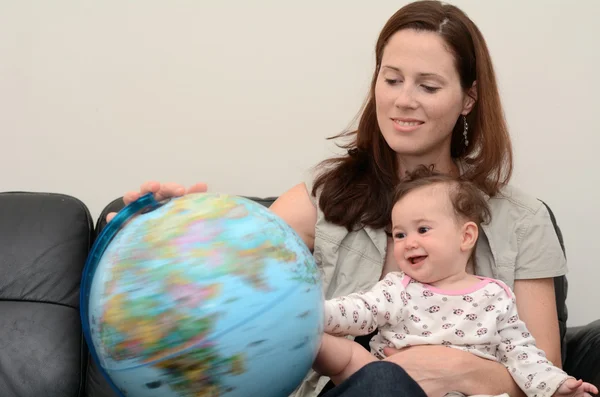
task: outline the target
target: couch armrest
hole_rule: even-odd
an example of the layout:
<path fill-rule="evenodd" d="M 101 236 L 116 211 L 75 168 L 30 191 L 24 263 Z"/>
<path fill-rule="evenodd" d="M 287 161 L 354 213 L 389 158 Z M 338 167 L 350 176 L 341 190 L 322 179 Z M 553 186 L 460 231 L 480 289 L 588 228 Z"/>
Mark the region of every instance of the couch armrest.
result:
<path fill-rule="evenodd" d="M 79 309 L 79 290 L 82 271 L 93 240 L 93 221 L 86 205 L 77 198 L 63 194 L 36 192 L 0 192 L 0 396 L 5 397 L 17 396 L 72 397 L 82 395 L 87 350 L 83 342 Z"/>
<path fill-rule="evenodd" d="M 564 366 L 564 370 L 569 374 L 577 378 L 580 378 L 600 388 L 600 319 L 585 326 L 569 328 L 566 335 L 567 341 L 567 354 Z"/>

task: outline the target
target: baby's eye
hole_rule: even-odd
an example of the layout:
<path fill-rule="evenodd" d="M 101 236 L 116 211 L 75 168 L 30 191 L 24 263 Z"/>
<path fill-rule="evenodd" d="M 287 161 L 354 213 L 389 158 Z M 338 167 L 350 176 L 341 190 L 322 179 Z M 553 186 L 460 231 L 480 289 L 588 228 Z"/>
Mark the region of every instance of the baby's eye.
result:
<path fill-rule="evenodd" d="M 405 238 L 406 234 L 402 232 L 399 232 L 394 235 L 394 237 L 397 239 L 401 239 Z"/>
<path fill-rule="evenodd" d="M 428 227 L 419 227 L 418 230 L 419 233 L 422 234 L 423 234 L 430 230 L 430 228 Z"/>

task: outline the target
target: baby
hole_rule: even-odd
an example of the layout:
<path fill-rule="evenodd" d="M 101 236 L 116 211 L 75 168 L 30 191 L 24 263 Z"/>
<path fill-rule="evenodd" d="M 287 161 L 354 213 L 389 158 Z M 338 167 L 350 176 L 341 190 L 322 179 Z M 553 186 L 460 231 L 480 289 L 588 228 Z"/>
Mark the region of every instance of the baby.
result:
<path fill-rule="evenodd" d="M 473 258 L 479 231 L 478 225 L 490 219 L 490 213 L 485 197 L 472 183 L 426 171 L 424 176 L 417 174 L 400 185 L 396 193 L 392 215 L 393 253 L 401 271 L 389 273 L 369 291 L 356 293 L 326 301 L 325 306 L 325 332 L 334 335 L 366 335 L 378 329 L 370 344 L 372 353 L 379 359 L 384 358 L 384 347 L 402 348 L 414 345 L 434 344 L 464 350 L 490 360 L 497 360 L 504 364 L 515 381 L 527 396 L 589 396 L 599 392 L 595 386 L 573 378 L 547 360 L 545 353 L 536 347 L 534 339 L 518 316 L 514 295 L 508 286 L 500 281 L 468 274 L 467 267 Z M 325 335 L 313 368 L 322 375 L 344 380 L 358 369 L 352 360 L 360 346 Z"/>

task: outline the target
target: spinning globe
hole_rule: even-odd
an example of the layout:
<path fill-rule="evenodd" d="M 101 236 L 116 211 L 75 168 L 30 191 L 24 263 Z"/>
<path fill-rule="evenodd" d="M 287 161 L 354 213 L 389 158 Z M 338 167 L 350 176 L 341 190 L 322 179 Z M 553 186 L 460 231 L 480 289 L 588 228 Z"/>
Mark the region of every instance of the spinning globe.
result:
<path fill-rule="evenodd" d="M 319 272 L 311 253 L 296 233 L 284 221 L 262 205 L 241 197 L 221 194 L 198 193 L 158 203 L 148 194 L 121 210 L 98 237 L 86 263 L 82 283 L 81 314 L 84 333 L 93 358 L 102 372 L 118 394 L 129 397 L 287 396 L 298 386 L 309 370 L 318 350 L 323 327 L 323 300 Z"/>

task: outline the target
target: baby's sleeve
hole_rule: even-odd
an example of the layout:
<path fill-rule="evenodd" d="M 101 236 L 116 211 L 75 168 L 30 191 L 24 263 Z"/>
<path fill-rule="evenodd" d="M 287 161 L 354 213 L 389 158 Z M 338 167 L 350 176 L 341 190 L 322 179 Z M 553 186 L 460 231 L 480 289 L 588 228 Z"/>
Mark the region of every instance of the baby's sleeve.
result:
<path fill-rule="evenodd" d="M 400 296 L 405 287 L 402 283 L 402 277 L 394 273 L 388 273 L 384 279 L 380 281 L 370 290 L 366 292 L 359 292 L 325 301 L 325 332 L 337 335 L 350 335 L 357 336 L 370 334 L 373 330 L 386 324 L 393 324 L 402 308 Z"/>
<path fill-rule="evenodd" d="M 548 361 L 544 352 L 536 346 L 535 340 L 529 332 L 524 322 L 519 318 L 514 296 L 510 295 L 505 299 L 507 305 L 504 311 L 498 315 L 498 332 L 501 338 L 496 357 L 506 366 L 514 380 L 528 396 L 551 396 L 569 376 L 563 371 Z"/>

